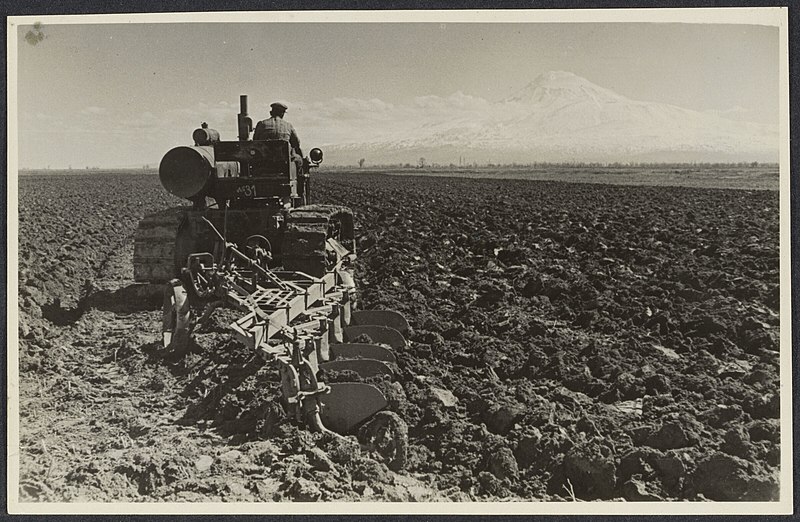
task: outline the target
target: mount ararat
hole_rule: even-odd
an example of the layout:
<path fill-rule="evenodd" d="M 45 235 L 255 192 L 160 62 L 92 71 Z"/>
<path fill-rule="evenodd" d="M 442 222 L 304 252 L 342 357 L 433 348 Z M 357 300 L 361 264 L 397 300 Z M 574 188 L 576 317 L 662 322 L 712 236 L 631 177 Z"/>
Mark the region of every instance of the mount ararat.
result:
<path fill-rule="evenodd" d="M 325 146 L 326 160 L 334 164 L 353 164 L 365 157 L 367 164 L 416 163 L 420 157 L 440 164 L 478 163 L 581 162 L 686 161 L 715 162 L 744 161 L 777 162 L 779 150 L 779 126 L 728 119 L 711 113 L 695 111 L 667 104 L 632 100 L 569 72 L 553 71 L 543 74 L 512 96 L 496 102 L 486 102 L 466 111 L 431 111 L 430 117 L 420 119 L 419 124 L 400 127 L 388 136 L 384 134 L 365 141 L 332 143 Z"/>

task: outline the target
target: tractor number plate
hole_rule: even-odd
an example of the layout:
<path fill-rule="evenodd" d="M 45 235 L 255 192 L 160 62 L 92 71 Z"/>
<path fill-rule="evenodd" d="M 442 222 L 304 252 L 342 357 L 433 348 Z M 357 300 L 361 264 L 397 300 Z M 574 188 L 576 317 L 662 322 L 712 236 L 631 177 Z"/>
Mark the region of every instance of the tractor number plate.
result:
<path fill-rule="evenodd" d="M 243 198 L 255 198 L 257 194 L 256 193 L 256 188 L 255 184 L 244 184 L 237 187 L 236 192 L 238 197 Z"/>

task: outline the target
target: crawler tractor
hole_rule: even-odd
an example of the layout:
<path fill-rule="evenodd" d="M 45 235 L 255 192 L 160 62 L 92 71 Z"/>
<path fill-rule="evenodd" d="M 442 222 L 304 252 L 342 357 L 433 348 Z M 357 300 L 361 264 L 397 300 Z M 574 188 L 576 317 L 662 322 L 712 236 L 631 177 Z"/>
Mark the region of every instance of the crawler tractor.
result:
<path fill-rule="evenodd" d="M 204 322 L 218 306 L 226 306 L 240 311 L 240 317 L 229 326 L 234 336 L 270 364 L 277 364 L 281 380 L 282 403 L 287 413 L 312 430 L 358 435 L 362 441 L 378 450 L 392 469 L 401 469 L 406 459 L 407 427 L 397 414 L 386 410 L 388 401 L 379 388 L 363 380 L 392 378 L 396 350 L 404 349 L 410 325 L 400 313 L 386 310 L 357 311 L 353 268 L 356 252 L 352 212 L 346 207 L 310 203 L 311 170 L 321 164 L 323 152 L 313 148 L 300 167 L 293 160 L 289 143 L 281 140 L 251 140 L 252 121 L 247 114 L 247 96 L 241 96 L 237 141 L 221 141 L 219 133 L 204 124 L 193 132 L 194 146 L 179 146 L 166 153 L 159 167 L 160 182 L 171 193 L 192 203 L 144 217 L 135 234 L 134 275 L 137 282 L 165 284 L 162 335 L 164 349 L 180 354 L 188 348 L 193 330 Z M 358 376 L 357 382 L 322 382 L 325 374 Z"/>

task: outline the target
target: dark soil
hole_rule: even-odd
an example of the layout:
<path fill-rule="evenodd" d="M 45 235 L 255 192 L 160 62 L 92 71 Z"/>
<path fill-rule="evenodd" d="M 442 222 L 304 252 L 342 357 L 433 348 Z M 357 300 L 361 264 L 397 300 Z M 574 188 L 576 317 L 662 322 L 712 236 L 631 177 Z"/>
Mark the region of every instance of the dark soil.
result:
<path fill-rule="evenodd" d="M 409 347 L 398 353 L 398 379 L 379 384 L 409 426 L 409 469 L 398 475 L 351 439 L 331 439 L 301 430 L 281 413 L 277 372 L 233 340 L 224 327 L 234 316 L 223 309 L 195 339 L 191 352 L 181 359 L 166 356 L 160 348 L 160 290 L 133 285 L 131 260 L 134 228 L 144 215 L 175 204 L 152 175 L 27 176 L 20 179 L 19 258 L 20 498 L 25 501 L 485 500 L 489 499 L 772 500 L 778 498 L 779 432 L 779 315 L 778 192 L 766 191 L 638 187 L 503 180 L 409 177 L 345 173 L 317 175 L 314 186 L 315 201 L 350 206 L 357 217 L 359 306 L 400 310 L 414 329 Z"/>

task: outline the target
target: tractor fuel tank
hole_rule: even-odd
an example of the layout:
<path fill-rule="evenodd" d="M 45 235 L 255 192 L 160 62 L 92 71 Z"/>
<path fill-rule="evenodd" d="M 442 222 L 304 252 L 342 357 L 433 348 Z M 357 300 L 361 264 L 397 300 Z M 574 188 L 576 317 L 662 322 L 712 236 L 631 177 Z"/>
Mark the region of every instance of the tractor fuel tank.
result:
<path fill-rule="evenodd" d="M 239 177 L 239 163 L 229 161 L 215 162 L 214 146 L 209 145 L 205 146 L 182 146 L 174 148 L 165 154 L 159 166 L 159 177 L 162 184 L 168 192 L 176 196 L 189 199 L 207 192 L 214 178 Z"/>

